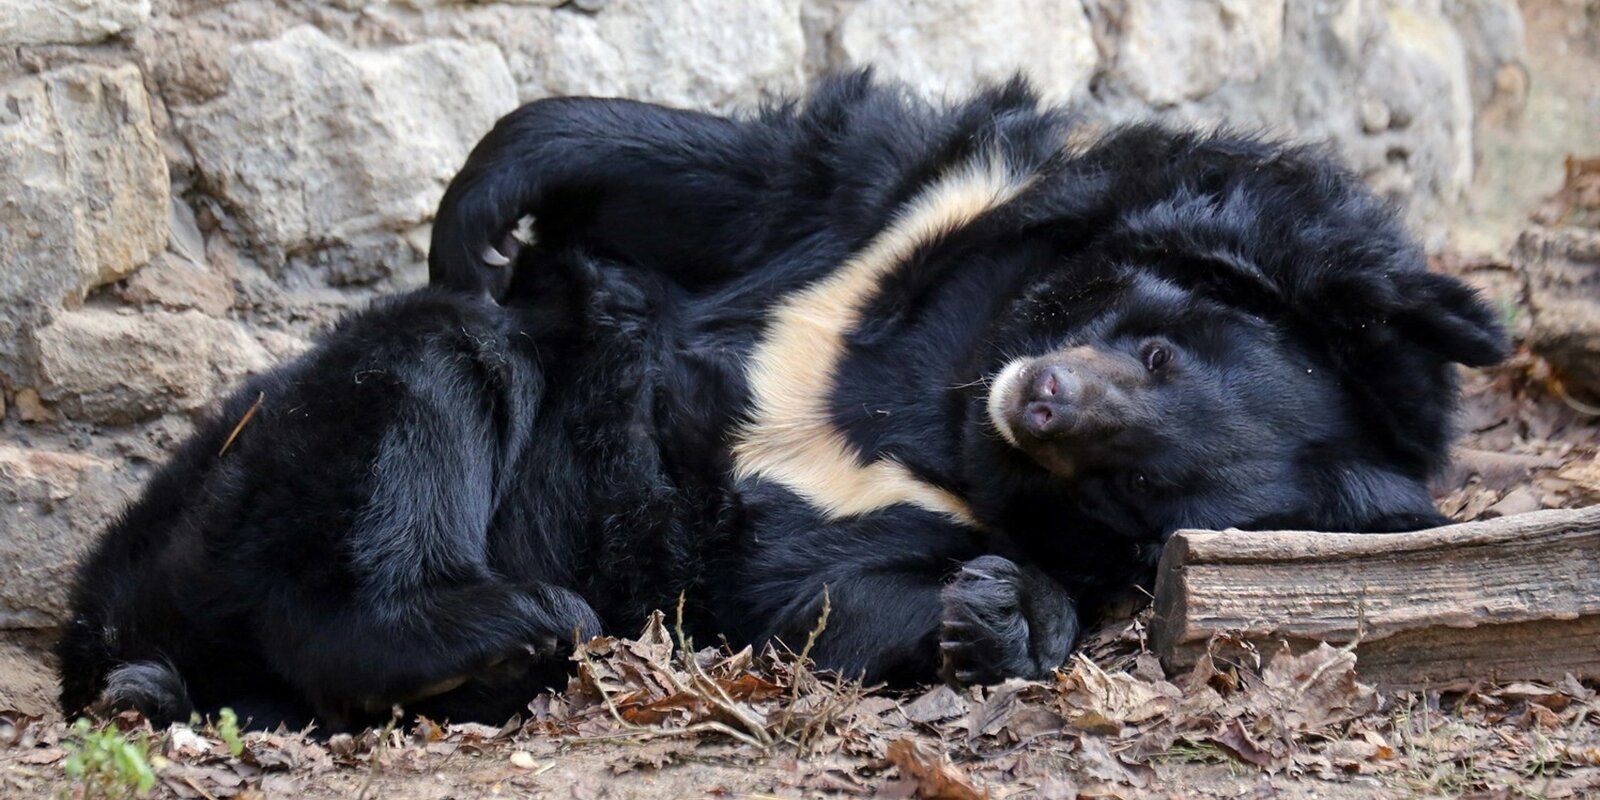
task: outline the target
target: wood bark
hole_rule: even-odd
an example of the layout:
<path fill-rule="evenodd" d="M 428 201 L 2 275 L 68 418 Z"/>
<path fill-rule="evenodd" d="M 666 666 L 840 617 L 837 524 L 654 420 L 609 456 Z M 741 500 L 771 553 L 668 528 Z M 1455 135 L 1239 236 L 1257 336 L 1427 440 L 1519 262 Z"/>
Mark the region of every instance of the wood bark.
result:
<path fill-rule="evenodd" d="M 1158 571 L 1152 641 L 1170 671 L 1190 665 L 1211 646 L 1228 653 L 1227 637 L 1249 642 L 1266 655 L 1285 645 L 1296 651 L 1326 641 L 1335 644 L 1355 643 L 1360 679 L 1388 689 L 1442 688 L 1480 681 L 1558 680 L 1568 673 L 1600 679 L 1600 506 L 1576 510 L 1551 510 L 1402 534 L 1349 534 L 1306 532 L 1179 531 L 1167 544 Z"/>

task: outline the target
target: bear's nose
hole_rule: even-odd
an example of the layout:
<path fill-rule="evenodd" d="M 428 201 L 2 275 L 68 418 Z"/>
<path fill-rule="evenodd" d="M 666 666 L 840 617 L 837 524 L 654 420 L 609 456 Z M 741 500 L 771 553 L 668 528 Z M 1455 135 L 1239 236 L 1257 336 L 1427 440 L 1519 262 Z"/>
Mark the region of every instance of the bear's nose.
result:
<path fill-rule="evenodd" d="M 1041 370 L 1032 382 L 1025 398 L 1021 422 L 1027 433 L 1038 438 L 1046 438 L 1060 433 L 1071 427 L 1081 388 L 1081 382 L 1071 370 L 1058 366 L 1050 366 Z"/>

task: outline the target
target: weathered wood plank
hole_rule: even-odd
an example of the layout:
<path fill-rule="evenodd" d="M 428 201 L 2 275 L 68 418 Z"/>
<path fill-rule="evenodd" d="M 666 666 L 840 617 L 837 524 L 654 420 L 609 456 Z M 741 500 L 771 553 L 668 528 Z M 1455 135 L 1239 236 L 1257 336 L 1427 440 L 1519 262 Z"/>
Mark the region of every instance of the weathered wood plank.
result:
<path fill-rule="evenodd" d="M 1493 678 L 1501 680 L 1554 680 L 1568 673 L 1600 677 L 1600 506 L 1588 509 L 1547 511 L 1401 534 L 1341 534 L 1306 532 L 1181 531 L 1167 544 L 1158 573 L 1152 641 L 1170 669 L 1192 664 L 1215 634 L 1236 633 L 1269 651 L 1284 642 L 1296 650 L 1323 641 L 1345 644 L 1358 638 L 1358 669 L 1366 680 L 1395 689 Z"/>

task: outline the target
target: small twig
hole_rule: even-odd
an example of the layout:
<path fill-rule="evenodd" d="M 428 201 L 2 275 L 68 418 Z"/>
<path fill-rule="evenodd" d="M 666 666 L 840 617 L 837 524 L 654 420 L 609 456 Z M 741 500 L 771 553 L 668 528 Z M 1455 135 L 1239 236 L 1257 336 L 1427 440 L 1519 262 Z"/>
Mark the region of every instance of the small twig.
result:
<path fill-rule="evenodd" d="M 187 785 L 198 793 L 207 800 L 219 800 L 216 796 L 202 788 L 192 777 L 185 775 L 182 779 Z"/>
<path fill-rule="evenodd" d="M 713 705 L 739 722 L 764 747 L 770 747 L 772 740 L 764 721 L 753 716 L 736 701 L 713 679 L 709 676 L 699 664 L 684 633 L 683 622 L 685 595 L 680 592 L 675 623 L 675 633 L 679 643 L 680 655 L 692 681 L 701 688 L 699 695 Z"/>
<path fill-rule="evenodd" d="M 692 652 L 684 628 L 684 615 L 686 600 L 686 592 L 680 592 L 676 607 L 674 627 L 674 634 L 681 652 L 687 658 Z"/>
<path fill-rule="evenodd" d="M 864 684 L 852 681 L 841 687 L 836 687 L 826 704 L 819 708 L 802 727 L 795 743 L 802 756 L 809 755 L 811 749 L 829 722 L 845 707 L 858 703 L 867 691 Z"/>
<path fill-rule="evenodd" d="M 831 610 L 831 598 L 828 585 L 824 583 L 822 593 L 822 606 L 817 623 L 809 633 L 800 653 L 794 663 L 794 672 L 791 679 L 791 694 L 778 730 L 780 737 L 787 740 L 789 736 L 789 729 L 799 697 L 802 679 L 811 675 L 806 665 L 816 641 L 825 630 Z"/>
<path fill-rule="evenodd" d="M 802 664 L 809 658 L 809 654 L 818 638 L 826 629 L 828 619 L 831 612 L 831 599 L 828 585 L 824 583 L 822 597 L 822 608 L 817 623 L 809 634 L 800 654 L 799 659 Z"/>
<path fill-rule="evenodd" d="M 713 695 L 706 698 L 723 711 L 731 716 L 747 729 L 751 735 L 759 741 L 763 747 L 770 747 L 773 742 L 764 721 L 755 717 L 729 696 L 723 688 L 707 675 L 696 665 L 694 669 L 699 674 L 694 677 L 696 683 L 713 691 Z"/>
<path fill-rule="evenodd" d="M 391 716 L 369 758 L 370 768 L 367 776 L 357 795 L 357 800 L 367 800 L 380 768 L 380 755 L 389 745 L 390 738 L 402 713 L 401 708 L 397 705 L 391 708 Z"/>
<path fill-rule="evenodd" d="M 631 730 L 622 733 L 574 737 L 573 741 L 582 742 L 594 742 L 628 740 L 644 741 L 654 739 L 667 738 L 713 732 L 724 735 L 753 747 L 762 748 L 766 746 L 749 735 L 720 722 L 708 721 L 689 725 L 682 728 L 648 728 L 637 725 L 629 724 Z"/>
<path fill-rule="evenodd" d="M 221 457 L 229 449 L 241 432 L 264 403 L 264 391 L 258 393 L 258 397 L 242 416 L 230 433 L 219 450 L 217 456 Z"/>
<path fill-rule="evenodd" d="M 1548 379 L 1547 383 L 1554 393 L 1565 405 L 1581 414 L 1588 416 L 1600 416 L 1600 406 L 1592 405 L 1572 396 L 1566 388 L 1564 383 L 1558 378 L 1553 376 Z"/>

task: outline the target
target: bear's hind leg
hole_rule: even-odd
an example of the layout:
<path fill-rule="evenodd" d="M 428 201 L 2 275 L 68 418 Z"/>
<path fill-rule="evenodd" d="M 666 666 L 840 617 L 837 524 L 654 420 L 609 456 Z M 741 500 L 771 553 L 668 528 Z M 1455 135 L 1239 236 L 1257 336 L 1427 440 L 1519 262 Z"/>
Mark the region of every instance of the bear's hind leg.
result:
<path fill-rule="evenodd" d="M 578 594 L 549 584 L 510 585 L 487 579 L 444 587 L 418 588 L 403 597 L 335 604 L 302 598 L 301 602 L 281 603 L 263 612 L 263 646 L 275 669 L 308 699 L 324 725 L 336 727 L 365 724 L 388 717 L 392 705 L 406 707 L 428 700 L 432 715 L 457 721 L 500 722 L 504 719 L 479 719 L 486 706 L 468 692 L 455 692 L 466 684 L 499 683 L 497 675 L 517 673 L 513 665 L 563 659 L 574 638 L 599 634 L 599 618 Z M 532 698 L 528 697 L 506 699 L 512 709 Z"/>

